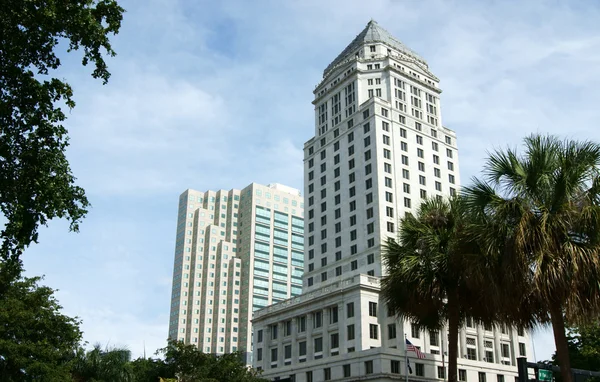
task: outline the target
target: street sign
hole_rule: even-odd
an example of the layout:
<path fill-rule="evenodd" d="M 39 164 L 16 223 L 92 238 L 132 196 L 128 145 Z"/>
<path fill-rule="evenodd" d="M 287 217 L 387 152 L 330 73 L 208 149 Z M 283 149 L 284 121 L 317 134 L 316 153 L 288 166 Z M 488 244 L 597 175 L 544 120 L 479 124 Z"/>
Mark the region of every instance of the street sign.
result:
<path fill-rule="evenodd" d="M 538 369 L 539 382 L 540 381 L 552 382 L 553 379 L 552 372 L 551 370 Z"/>

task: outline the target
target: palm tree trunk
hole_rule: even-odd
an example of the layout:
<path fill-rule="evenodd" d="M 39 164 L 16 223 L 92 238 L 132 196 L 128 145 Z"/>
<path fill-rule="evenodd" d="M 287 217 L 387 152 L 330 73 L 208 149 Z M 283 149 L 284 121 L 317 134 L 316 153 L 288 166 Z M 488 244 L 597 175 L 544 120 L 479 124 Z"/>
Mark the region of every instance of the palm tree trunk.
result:
<path fill-rule="evenodd" d="M 457 298 L 453 296 L 449 296 L 448 301 L 448 332 L 448 382 L 458 382 L 457 362 L 458 356 L 458 334 L 460 321 Z"/>
<path fill-rule="evenodd" d="M 557 306 L 550 311 L 556 350 L 557 358 L 560 365 L 562 382 L 572 382 L 570 359 L 568 349 L 568 344 L 565 333 L 565 324 L 562 310 L 560 306 Z"/>

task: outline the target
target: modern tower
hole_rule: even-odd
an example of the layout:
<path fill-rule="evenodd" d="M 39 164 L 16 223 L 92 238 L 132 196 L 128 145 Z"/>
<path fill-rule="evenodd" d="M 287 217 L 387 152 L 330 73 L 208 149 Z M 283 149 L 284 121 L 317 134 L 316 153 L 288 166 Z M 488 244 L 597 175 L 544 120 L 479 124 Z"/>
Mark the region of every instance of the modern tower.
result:
<path fill-rule="evenodd" d="M 303 294 L 256 312 L 254 316 L 254 366 L 262 369 L 266 378 L 291 378 L 299 382 L 366 378 L 379 381 L 397 379 L 405 373 L 404 350 L 404 335 L 427 355 L 425 359 L 416 359 L 414 353 L 409 354 L 416 378 L 442 379 L 446 376 L 441 360 L 447 341 L 447 332 L 425 332 L 389 314 L 379 295 L 381 277 L 386 271 L 381 260 L 381 244 L 389 237 L 396 237 L 399 219 L 416 209 L 422 200 L 429 197 L 443 198 L 455 194 L 460 183 L 456 134 L 442 124 L 439 80 L 430 70 L 425 60 L 391 35 L 372 20 L 359 35 L 327 67 L 314 91 L 315 135 L 304 146 L 304 185 L 306 205 L 305 234 L 305 273 L 303 279 Z M 516 375 L 516 357 L 526 353 L 528 340 L 525 334 L 508 328 L 483 328 L 468 322 L 460 333 L 460 379 L 466 381 L 502 381 Z"/>
<path fill-rule="evenodd" d="M 220 354 L 238 351 L 247 352 L 247 362 L 251 363 L 252 336 L 251 319 L 253 311 L 300 294 L 302 289 L 304 231 L 303 198 L 298 190 L 278 184 L 265 186 L 253 183 L 241 190 L 225 190 L 201 192 L 189 189 L 180 196 L 176 240 L 169 332 L 169 338 L 198 346 L 203 352 Z"/>

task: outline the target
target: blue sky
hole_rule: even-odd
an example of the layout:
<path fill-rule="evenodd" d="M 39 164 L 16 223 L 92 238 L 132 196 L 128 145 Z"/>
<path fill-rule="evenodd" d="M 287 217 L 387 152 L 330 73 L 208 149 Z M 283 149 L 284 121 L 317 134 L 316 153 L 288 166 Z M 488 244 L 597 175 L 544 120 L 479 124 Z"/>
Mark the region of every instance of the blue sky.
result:
<path fill-rule="evenodd" d="M 81 68 L 77 52 L 65 60 L 58 74 L 72 82 L 77 103 L 67 122 L 71 138 L 68 156 L 80 186 L 84 187 L 93 206 L 79 234 L 69 233 L 66 222 L 54 221 L 40 233 L 40 243 L 27 250 L 23 259 L 29 275 L 46 274 L 45 283 L 59 290 L 58 297 L 68 314 L 82 318 L 86 341 L 128 346 L 136 356 L 166 344 L 178 195 L 189 187 L 201 190 L 241 188 L 251 182 L 266 183 L 277 182 L 302 189 L 302 145 L 313 133 L 312 91 L 321 78 L 323 69 L 362 30 L 371 17 L 427 60 L 432 71 L 441 79 L 443 124 L 457 132 L 463 185 L 479 171 L 487 149 L 516 145 L 529 132 L 547 132 L 575 138 L 599 140 L 600 30 L 600 6 L 592 1 L 368 1 L 331 1 L 313 0 L 291 1 L 232 1 L 134 0 L 120 2 L 127 9 L 120 34 L 111 40 L 118 56 L 107 61 L 112 75 L 107 87 L 89 77 L 89 68 Z M 536 334 L 536 359 L 548 359 L 555 347 L 548 331 Z"/>

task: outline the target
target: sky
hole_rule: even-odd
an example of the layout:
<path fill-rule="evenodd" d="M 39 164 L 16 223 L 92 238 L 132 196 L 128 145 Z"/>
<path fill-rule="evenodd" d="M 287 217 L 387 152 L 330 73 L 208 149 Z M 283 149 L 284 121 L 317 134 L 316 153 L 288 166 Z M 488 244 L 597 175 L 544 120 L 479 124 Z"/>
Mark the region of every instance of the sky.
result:
<path fill-rule="evenodd" d="M 241 188 L 252 182 L 266 184 L 276 182 L 303 189 L 302 144 L 314 135 L 313 89 L 321 80 L 323 70 L 372 19 L 427 60 L 430 70 L 440 78 L 442 122 L 457 133 L 462 183 L 466 184 L 479 173 L 488 150 L 517 146 L 528 133 L 550 133 L 570 138 L 600 140 L 600 22 L 600 3 L 591 1 L 470 1 L 356 0 L 248 1 L 120 0 L 126 11 L 120 33 L 111 39 L 118 56 L 107 60 L 112 79 L 105 86 L 90 77 L 91 68 L 81 66 L 79 52 L 63 56 L 63 65 L 56 75 L 73 84 L 77 106 L 68 113 L 67 127 L 71 135 L 68 157 L 79 186 L 84 187 L 92 206 L 78 233 L 70 233 L 66 222 L 54 221 L 41 230 L 39 243 L 28 248 L 23 257 L 28 276 L 45 275 L 44 283 L 54 288 L 66 314 L 80 317 L 86 342 L 127 347 L 137 356 L 165 346 L 168 328 L 178 197 L 187 187 L 200 190 Z M 553 335 L 546 329 L 535 333 L 535 359 L 549 359 L 554 351 Z"/>

